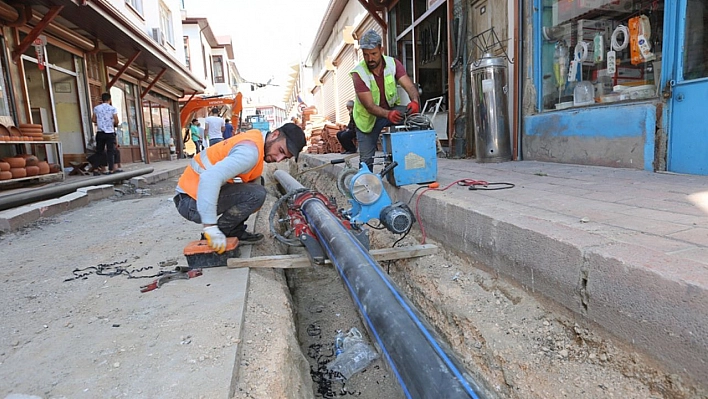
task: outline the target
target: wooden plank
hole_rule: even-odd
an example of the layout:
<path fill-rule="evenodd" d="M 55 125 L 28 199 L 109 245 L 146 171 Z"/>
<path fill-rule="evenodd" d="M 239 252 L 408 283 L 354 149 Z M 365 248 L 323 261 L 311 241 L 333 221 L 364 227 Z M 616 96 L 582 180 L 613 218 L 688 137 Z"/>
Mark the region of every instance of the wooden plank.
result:
<path fill-rule="evenodd" d="M 231 258 L 227 260 L 227 268 L 241 268 L 245 267 L 256 268 L 295 268 L 310 267 L 311 263 L 307 255 L 284 255 L 264 256 L 248 258 Z"/>
<path fill-rule="evenodd" d="M 232 258 L 227 260 L 227 268 L 241 268 L 245 267 L 254 268 L 278 268 L 282 269 L 289 268 L 295 268 L 312 267 L 309 257 L 305 254 L 296 254 L 294 255 L 283 255 L 263 256 L 251 258 Z M 382 261 L 404 259 L 429 255 L 433 254 L 437 252 L 437 246 L 430 244 L 424 244 L 408 247 L 403 247 L 376 249 L 370 251 L 370 255 L 377 261 Z M 332 264 L 328 258 L 324 264 Z"/>

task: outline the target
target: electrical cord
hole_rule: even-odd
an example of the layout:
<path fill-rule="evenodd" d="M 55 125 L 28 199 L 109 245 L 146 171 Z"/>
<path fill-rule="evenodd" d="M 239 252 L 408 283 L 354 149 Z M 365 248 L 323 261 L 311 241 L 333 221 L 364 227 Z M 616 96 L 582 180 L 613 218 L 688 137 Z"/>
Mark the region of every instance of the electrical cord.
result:
<path fill-rule="evenodd" d="M 429 187 L 427 185 L 423 185 L 423 186 L 418 187 L 414 192 L 409 199 L 407 203 L 407 205 L 410 205 L 411 200 L 415 197 L 416 193 L 422 189 L 427 188 Z"/>
<path fill-rule="evenodd" d="M 411 200 L 419 188 L 426 188 L 417 196 L 415 207 L 415 215 L 422 235 L 421 244 L 425 244 L 426 238 L 426 234 L 419 212 L 419 202 L 421 197 L 428 191 L 446 191 L 451 187 L 456 185 L 459 186 L 466 186 L 471 190 L 490 190 L 488 191 L 513 188 L 515 185 L 511 183 L 489 183 L 485 181 L 469 179 L 459 179 L 449 184 L 443 188 L 432 187 L 428 186 L 418 187 L 411 198 Z M 480 186 L 487 187 L 491 185 L 503 185 L 503 187 L 495 188 L 487 188 L 481 189 L 475 187 Z"/>
<path fill-rule="evenodd" d="M 577 62 L 583 62 L 587 60 L 588 52 L 588 43 L 584 41 L 579 41 L 576 45 L 574 49 L 574 60 Z"/>
<path fill-rule="evenodd" d="M 433 125 L 430 119 L 426 116 L 420 113 L 413 113 L 404 115 L 403 125 L 405 125 L 408 130 L 433 130 Z"/>
<path fill-rule="evenodd" d="M 377 230 L 382 230 L 386 228 L 380 224 L 378 225 L 380 226 L 374 226 L 370 224 L 367 221 L 366 225 L 371 228 Z"/>
<path fill-rule="evenodd" d="M 629 42 L 629 31 L 626 25 L 619 25 L 613 32 L 611 38 L 611 43 L 613 51 L 620 51 L 624 50 L 627 46 Z M 621 32 L 623 35 L 623 41 L 620 45 L 617 40 L 618 36 Z"/>

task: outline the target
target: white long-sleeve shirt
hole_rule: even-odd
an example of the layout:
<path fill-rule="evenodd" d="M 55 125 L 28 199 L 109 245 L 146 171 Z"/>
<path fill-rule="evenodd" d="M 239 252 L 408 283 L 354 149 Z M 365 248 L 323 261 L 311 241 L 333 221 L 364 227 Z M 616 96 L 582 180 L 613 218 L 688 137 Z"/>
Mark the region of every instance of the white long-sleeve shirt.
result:
<path fill-rule="evenodd" d="M 217 224 L 217 206 L 219 195 L 221 188 L 228 180 L 233 178 L 240 174 L 250 171 L 257 163 L 259 154 L 258 148 L 256 144 L 250 141 L 242 141 L 234 146 L 225 158 L 200 174 L 198 188 L 197 209 L 200 215 L 202 224 Z M 178 186 L 176 192 L 185 193 Z"/>

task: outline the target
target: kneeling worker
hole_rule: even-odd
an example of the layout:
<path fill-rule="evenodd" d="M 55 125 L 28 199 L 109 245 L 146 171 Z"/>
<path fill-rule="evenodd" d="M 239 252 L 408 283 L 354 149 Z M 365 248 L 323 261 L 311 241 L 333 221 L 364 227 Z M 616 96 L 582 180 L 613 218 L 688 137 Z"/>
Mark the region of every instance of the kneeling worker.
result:
<path fill-rule="evenodd" d="M 300 127 L 292 123 L 287 123 L 266 135 L 265 140 L 260 130 L 252 129 L 211 146 L 194 157 L 179 179 L 174 200 L 178 211 L 185 219 L 204 225 L 203 235 L 211 248 L 220 254 L 224 252 L 227 244 L 226 237 L 238 237 L 240 244 L 255 244 L 263 239 L 263 234 L 247 232 L 245 222 L 251 214 L 257 211 L 265 201 L 266 190 L 259 182 L 265 163 L 278 162 L 293 157 L 297 160 L 298 155 L 306 143 L 305 134 Z M 233 181 L 238 177 L 241 182 Z"/>

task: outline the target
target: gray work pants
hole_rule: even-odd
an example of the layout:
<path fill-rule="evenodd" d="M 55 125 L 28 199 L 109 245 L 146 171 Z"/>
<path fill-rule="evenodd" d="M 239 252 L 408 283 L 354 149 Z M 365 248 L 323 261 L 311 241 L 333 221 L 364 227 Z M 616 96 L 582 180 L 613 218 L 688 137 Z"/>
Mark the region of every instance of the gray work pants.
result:
<path fill-rule="evenodd" d="M 217 205 L 217 215 L 220 215 L 217 222 L 219 229 L 228 237 L 236 237 L 240 238 L 246 229 L 245 222 L 251 214 L 255 213 L 262 206 L 265 201 L 266 195 L 266 190 L 261 184 L 254 182 L 249 183 L 228 183 L 221 187 Z M 183 193 L 179 193 L 173 198 L 178 211 L 184 218 L 193 222 L 201 224 L 201 217 L 197 209 L 197 201 L 188 195 Z"/>

